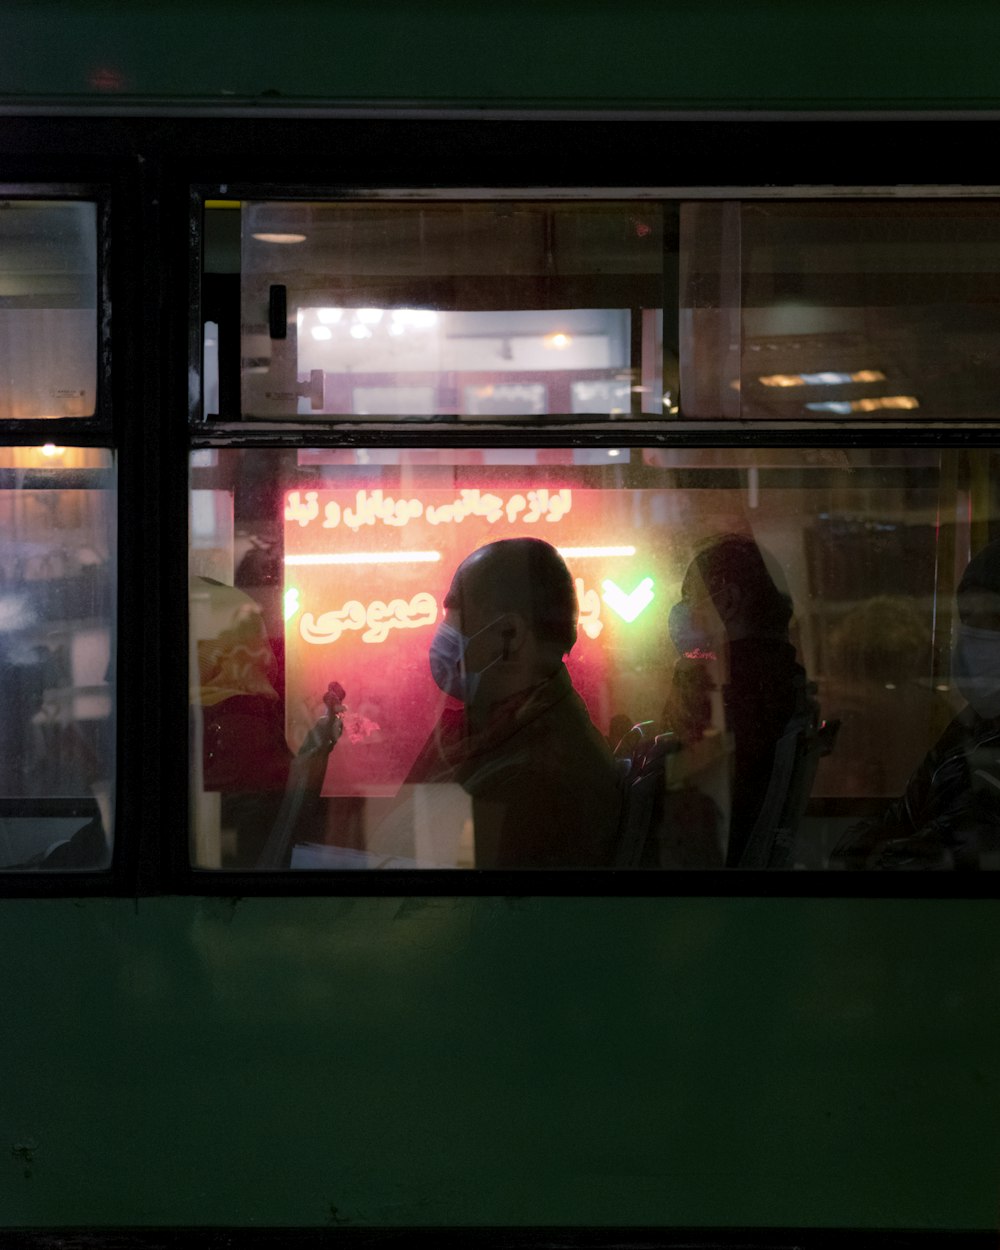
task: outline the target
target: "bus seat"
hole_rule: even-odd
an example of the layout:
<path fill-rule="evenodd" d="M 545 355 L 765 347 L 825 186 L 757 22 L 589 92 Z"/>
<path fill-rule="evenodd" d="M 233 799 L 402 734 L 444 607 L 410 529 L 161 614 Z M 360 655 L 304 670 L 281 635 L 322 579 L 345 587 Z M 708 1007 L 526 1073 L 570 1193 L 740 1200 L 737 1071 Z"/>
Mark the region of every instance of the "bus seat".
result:
<path fill-rule="evenodd" d="M 794 714 L 776 745 L 773 767 L 764 801 L 737 867 L 741 869 L 784 869 L 793 867 L 795 843 L 813 785 L 819 760 L 832 752 L 840 726 L 840 720 L 820 721 L 818 704 L 814 701 L 815 686 L 810 682 L 808 707 Z"/>
<path fill-rule="evenodd" d="M 638 735 L 638 739 L 627 754 L 617 756 L 623 777 L 623 795 L 614 866 L 618 868 L 637 868 L 641 866 L 649 837 L 655 823 L 659 797 L 664 793 L 666 781 L 666 764 L 668 757 L 680 749 L 681 744 L 673 734 L 667 733 L 651 737 L 645 736 L 645 727 L 652 722 L 643 722 L 633 727 L 622 743 Z"/>

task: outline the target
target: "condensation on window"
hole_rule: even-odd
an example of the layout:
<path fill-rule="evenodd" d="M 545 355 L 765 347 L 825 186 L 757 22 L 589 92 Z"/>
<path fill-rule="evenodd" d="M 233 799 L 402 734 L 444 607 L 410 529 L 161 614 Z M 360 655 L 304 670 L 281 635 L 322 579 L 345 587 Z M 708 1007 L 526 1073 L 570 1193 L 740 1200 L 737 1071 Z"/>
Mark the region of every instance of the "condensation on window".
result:
<path fill-rule="evenodd" d="M 908 449 L 642 449 L 623 447 L 398 451 L 384 448 L 197 451 L 191 467 L 191 673 L 192 861 L 203 869 L 853 869 L 995 867 L 1000 861 L 1000 782 L 990 750 L 1000 730 L 1000 555 L 995 453 Z"/>
<path fill-rule="evenodd" d="M 115 765 L 115 475 L 110 451 L 45 444 L 0 449 L 0 694 L 5 712 L 0 725 L 0 871 L 91 870 L 107 867 L 112 854 Z"/>

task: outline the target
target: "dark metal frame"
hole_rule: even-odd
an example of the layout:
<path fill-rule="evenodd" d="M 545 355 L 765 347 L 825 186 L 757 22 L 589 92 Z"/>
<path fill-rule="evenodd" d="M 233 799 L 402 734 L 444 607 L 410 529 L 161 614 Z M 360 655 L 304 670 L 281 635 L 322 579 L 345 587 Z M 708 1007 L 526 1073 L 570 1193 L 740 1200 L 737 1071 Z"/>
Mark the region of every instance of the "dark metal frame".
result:
<path fill-rule="evenodd" d="M 864 1247 L 873 1250 L 995 1250 L 997 1234 L 989 1230 L 795 1229 L 769 1229 L 518 1227 L 493 1228 L 465 1227 L 367 1228 L 339 1225 L 326 1228 L 160 1228 L 5 1230 L 3 1243 L 12 1250 L 185 1250 L 322 1250 L 335 1246 L 340 1250 L 394 1250 L 412 1245 L 439 1247 L 443 1250 L 849 1250 L 862 1238 Z"/>
<path fill-rule="evenodd" d="M 593 171 L 615 171 L 606 198 L 623 196 L 622 184 L 654 181 L 641 175 L 651 164 L 671 175 L 654 179 L 663 189 L 700 188 L 715 198 L 738 186 L 773 196 L 795 164 L 793 195 L 829 185 L 832 154 L 845 196 L 869 186 L 939 188 L 944 197 L 977 185 L 977 151 L 990 150 L 1000 131 L 999 121 L 800 120 L 501 119 L 301 119 L 134 117 L 0 118 L 0 147 L 6 185 L 24 195 L 40 187 L 75 198 L 81 185 L 102 193 L 103 308 L 114 306 L 114 368 L 104 352 L 98 416 L 84 423 L 46 422 L 46 433 L 70 442 L 114 448 L 119 460 L 118 718 L 115 852 L 109 872 L 0 874 L 0 894 L 50 896 L 182 894 L 221 895 L 642 895 L 994 898 L 999 886 L 990 874 L 794 872 L 499 872 L 465 871 L 261 873 L 193 870 L 188 862 L 187 651 L 186 559 L 188 452 L 209 446 L 575 446 L 818 446 L 997 447 L 1000 425 L 826 422 L 798 426 L 637 421 L 527 427 L 502 422 L 469 430 L 447 422 L 362 424 L 336 419 L 271 423 L 204 422 L 192 407 L 191 362 L 200 362 L 200 219 L 202 198 L 346 197 L 408 187 L 425 197 L 457 197 L 465 187 L 495 187 L 500 194 L 541 186 L 551 196 L 596 182 Z M 5 442 L 33 443 L 39 429 L 23 421 L 0 430 Z M 364 192 L 330 184 L 331 168 Z"/>

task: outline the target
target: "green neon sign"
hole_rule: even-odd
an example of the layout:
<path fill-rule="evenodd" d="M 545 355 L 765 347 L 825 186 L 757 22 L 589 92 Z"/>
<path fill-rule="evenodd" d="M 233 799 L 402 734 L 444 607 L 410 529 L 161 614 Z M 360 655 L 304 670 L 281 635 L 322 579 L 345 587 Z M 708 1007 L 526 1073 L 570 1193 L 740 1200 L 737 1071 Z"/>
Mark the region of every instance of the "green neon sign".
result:
<path fill-rule="evenodd" d="M 627 623 L 632 623 L 654 600 L 653 580 L 647 576 L 629 593 L 622 590 L 614 581 L 607 579 L 602 583 L 603 591 L 602 597 L 611 609 Z"/>

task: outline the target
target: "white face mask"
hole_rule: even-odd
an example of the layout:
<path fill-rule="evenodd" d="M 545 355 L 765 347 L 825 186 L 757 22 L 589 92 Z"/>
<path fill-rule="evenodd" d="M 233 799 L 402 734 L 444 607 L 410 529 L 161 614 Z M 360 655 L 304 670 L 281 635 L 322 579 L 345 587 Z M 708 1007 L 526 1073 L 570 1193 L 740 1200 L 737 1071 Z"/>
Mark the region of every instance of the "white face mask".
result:
<path fill-rule="evenodd" d="M 973 709 L 984 718 L 1000 717 L 1000 632 L 976 628 L 959 624 L 953 655 L 953 670 L 957 688 Z"/>

